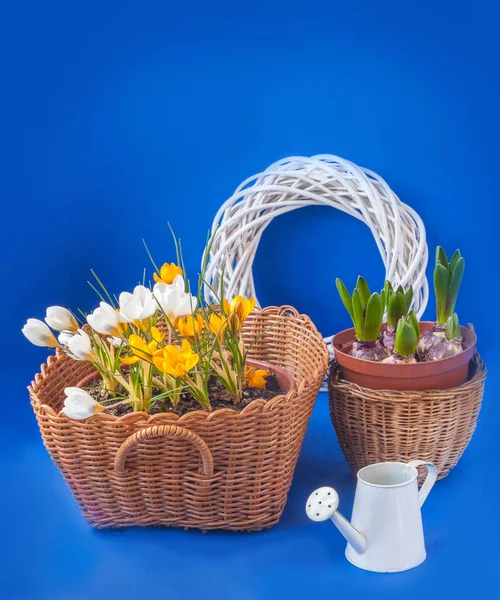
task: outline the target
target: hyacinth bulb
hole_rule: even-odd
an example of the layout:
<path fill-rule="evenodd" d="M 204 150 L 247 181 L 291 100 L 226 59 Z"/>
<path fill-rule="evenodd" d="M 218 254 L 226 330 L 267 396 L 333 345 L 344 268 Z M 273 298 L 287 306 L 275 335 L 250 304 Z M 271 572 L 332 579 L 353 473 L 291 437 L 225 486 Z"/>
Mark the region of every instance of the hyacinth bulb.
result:
<path fill-rule="evenodd" d="M 440 343 L 445 337 L 445 325 L 435 325 L 435 326 L 426 331 L 420 338 L 417 348 L 417 354 L 421 361 L 425 361 L 428 354 L 434 346 Z"/>
<path fill-rule="evenodd" d="M 381 362 L 388 358 L 389 352 L 378 340 L 370 341 L 363 341 L 355 340 L 349 355 L 358 358 L 377 362 Z"/>
<path fill-rule="evenodd" d="M 445 329 L 444 336 L 441 337 L 439 342 L 435 343 L 428 352 L 426 357 L 427 361 L 438 360 L 450 357 L 463 352 L 462 337 L 457 314 L 455 313 L 448 318 Z"/>
<path fill-rule="evenodd" d="M 391 352 L 394 350 L 395 338 L 396 329 L 388 324 L 387 324 L 385 328 L 381 334 L 381 342 L 384 347 Z"/>

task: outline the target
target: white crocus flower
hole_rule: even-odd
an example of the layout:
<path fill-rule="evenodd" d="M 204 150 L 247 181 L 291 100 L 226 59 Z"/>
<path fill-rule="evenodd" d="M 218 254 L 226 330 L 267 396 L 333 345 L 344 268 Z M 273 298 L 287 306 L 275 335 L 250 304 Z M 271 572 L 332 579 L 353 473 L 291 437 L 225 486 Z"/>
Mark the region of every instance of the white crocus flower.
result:
<path fill-rule="evenodd" d="M 30 318 L 22 329 L 22 332 L 29 341 L 36 346 L 53 348 L 58 346 L 58 343 L 54 335 L 48 326 L 43 322 L 37 319 Z"/>
<path fill-rule="evenodd" d="M 67 341 L 70 354 L 75 360 L 82 360 L 95 361 L 97 357 L 92 349 L 92 341 L 86 332 L 80 329 Z"/>
<path fill-rule="evenodd" d="M 58 335 L 58 341 L 60 345 L 67 346 L 69 341 L 73 336 L 75 334 L 67 332 L 63 332 Z"/>
<path fill-rule="evenodd" d="M 46 309 L 46 314 L 45 321 L 51 328 L 57 331 L 77 331 L 79 326 L 75 318 L 68 309 L 60 306 L 51 306 Z"/>
<path fill-rule="evenodd" d="M 167 315 L 169 319 L 173 320 L 178 317 L 189 315 L 195 310 L 197 303 L 197 299 L 190 293 L 185 293 L 185 286 L 183 277 L 179 275 L 174 279 L 173 284 L 167 284 L 162 282 L 156 283 L 153 289 L 153 295 L 163 312 Z"/>
<path fill-rule="evenodd" d="M 81 420 L 89 417 L 104 410 L 103 406 L 95 400 L 83 389 L 75 387 L 68 387 L 63 391 L 66 395 L 62 412 L 67 416 L 73 419 Z"/>
<path fill-rule="evenodd" d="M 122 292 L 119 297 L 120 315 L 125 322 L 142 321 L 152 316 L 157 308 L 156 302 L 152 296 L 151 291 L 142 285 L 137 285 L 132 293 L 126 292 Z"/>
<path fill-rule="evenodd" d="M 108 343 L 112 344 L 116 347 L 117 347 L 121 346 L 124 342 L 125 341 L 118 337 L 108 337 L 107 339 Z"/>
<path fill-rule="evenodd" d="M 92 313 L 87 316 L 87 320 L 90 326 L 96 331 L 102 334 L 116 337 L 121 334 L 119 327 L 120 322 L 124 322 L 120 314 L 110 305 L 105 302 L 101 302 L 99 307 L 95 309 Z"/>

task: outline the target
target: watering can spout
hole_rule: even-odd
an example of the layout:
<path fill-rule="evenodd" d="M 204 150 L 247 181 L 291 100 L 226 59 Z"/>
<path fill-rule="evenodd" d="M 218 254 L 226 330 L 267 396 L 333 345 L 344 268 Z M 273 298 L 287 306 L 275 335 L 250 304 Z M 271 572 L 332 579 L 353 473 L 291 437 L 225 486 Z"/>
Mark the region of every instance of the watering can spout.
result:
<path fill-rule="evenodd" d="M 357 554 L 363 554 L 366 550 L 366 538 L 346 519 L 337 511 L 339 500 L 338 494 L 333 488 L 327 487 L 322 487 L 311 494 L 306 505 L 306 512 L 310 519 L 317 522 L 331 519 L 340 532 Z"/>
<path fill-rule="evenodd" d="M 357 554 L 362 555 L 366 550 L 366 538 L 340 513 L 337 510 L 331 517 L 332 521 L 346 540 L 355 551 Z"/>

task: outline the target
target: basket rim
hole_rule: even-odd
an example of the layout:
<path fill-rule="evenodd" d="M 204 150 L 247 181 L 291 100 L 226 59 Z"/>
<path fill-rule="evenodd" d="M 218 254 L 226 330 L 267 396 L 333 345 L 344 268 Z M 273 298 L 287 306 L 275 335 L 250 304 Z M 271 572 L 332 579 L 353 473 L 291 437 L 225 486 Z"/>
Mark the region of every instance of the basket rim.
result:
<path fill-rule="evenodd" d="M 330 359 L 328 349 L 322 337 L 314 323 L 308 315 L 299 313 L 294 307 L 287 305 L 256 308 L 253 314 L 257 316 L 269 314 L 280 316 L 286 316 L 302 322 L 312 333 L 317 339 L 321 346 L 324 367 L 322 371 L 314 370 L 310 375 L 306 375 L 301 383 L 285 394 L 280 394 L 269 400 L 256 398 L 240 411 L 233 408 L 220 408 L 210 412 L 199 410 L 191 411 L 181 416 L 171 412 L 164 412 L 151 415 L 144 411 L 135 411 L 119 417 L 101 412 L 79 422 L 82 423 L 94 424 L 101 423 L 132 424 L 139 423 L 147 426 L 165 423 L 191 424 L 195 422 L 209 422 L 230 415 L 234 418 L 243 418 L 250 413 L 271 411 L 282 404 L 290 402 L 303 393 L 305 388 L 318 384 L 322 381 Z M 33 380 L 27 388 L 34 408 L 38 412 L 43 412 L 55 419 L 62 422 L 75 422 L 61 412 L 57 412 L 50 406 L 39 401 L 37 391 L 41 383 L 48 375 L 50 371 L 65 355 L 60 349 L 56 348 L 55 354 L 49 355 L 46 362 L 40 366 L 40 372 L 35 375 Z M 273 364 L 272 360 L 268 360 L 269 364 Z"/>
<path fill-rule="evenodd" d="M 447 400 L 451 394 L 467 392 L 470 388 L 474 388 L 479 384 L 483 384 L 486 378 L 487 370 L 485 363 L 477 351 L 476 351 L 471 361 L 476 361 L 476 371 L 472 377 L 459 386 L 447 389 L 411 390 L 373 389 L 361 386 L 358 384 L 339 378 L 334 380 L 331 375 L 331 369 L 340 365 L 335 359 L 331 360 L 328 369 L 328 388 L 348 389 L 363 394 L 363 400 L 370 401 L 402 402 L 414 400 L 425 401 L 435 401 L 440 399 Z"/>

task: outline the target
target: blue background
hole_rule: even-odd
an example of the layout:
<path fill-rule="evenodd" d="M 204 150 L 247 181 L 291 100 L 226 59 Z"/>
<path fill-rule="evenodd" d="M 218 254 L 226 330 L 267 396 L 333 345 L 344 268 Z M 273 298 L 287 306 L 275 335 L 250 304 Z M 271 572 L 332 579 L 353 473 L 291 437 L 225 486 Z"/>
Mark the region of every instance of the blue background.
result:
<path fill-rule="evenodd" d="M 498 203 L 500 46 L 496 2 L 423 2 L 410 6 L 399 1 L 267 2 L 13 2 L 3 7 L 0 28 L 2 94 L 0 100 L 2 243 L 2 430 L 0 454 L 3 554 L 0 564 L 0 597 L 8 599 L 83 599 L 148 597 L 246 599 L 348 594 L 354 598 L 364 594 L 430 598 L 459 595 L 482 585 L 495 589 L 499 527 L 497 459 L 498 388 L 497 324 L 489 327 L 489 304 L 498 296 Z M 94 531 L 85 524 L 63 480 L 43 449 L 25 388 L 47 354 L 19 335 L 26 317 L 44 317 L 45 307 L 56 303 L 89 311 L 98 302 L 86 282 L 93 267 L 114 293 L 134 287 L 149 263 L 140 239 L 145 238 L 158 262 L 174 259 L 167 220 L 183 240 L 188 271 L 195 278 L 206 234 L 218 207 L 242 180 L 284 156 L 335 153 L 379 173 L 425 221 L 431 253 L 438 242 L 451 252 L 459 245 L 468 265 L 458 307 L 462 322 L 475 322 L 480 349 L 490 369 L 478 430 L 458 467 L 434 489 L 423 510 L 429 560 L 418 569 L 398 575 L 375 575 L 352 568 L 343 557 L 344 542 L 331 525 L 309 523 L 302 508 L 309 492 L 322 483 L 339 487 L 342 511 L 349 515 L 355 488 L 328 419 L 326 395 L 319 396 L 282 520 L 273 530 L 257 534 L 202 533 L 171 530 Z M 368 228 L 346 215 L 326 208 L 307 208 L 278 218 L 264 234 L 255 266 L 258 295 L 263 304 L 291 303 L 311 316 L 325 335 L 349 325 L 334 289 L 334 277 L 341 276 L 351 287 L 361 271 L 375 288 L 381 285 L 384 270 Z M 425 316 L 433 317 L 433 298 Z"/>

